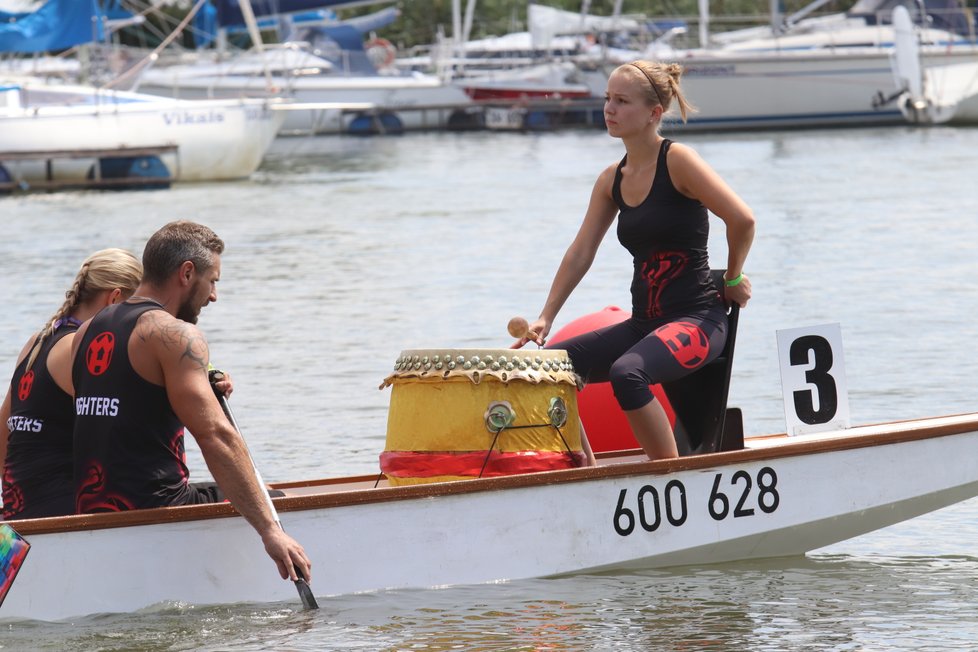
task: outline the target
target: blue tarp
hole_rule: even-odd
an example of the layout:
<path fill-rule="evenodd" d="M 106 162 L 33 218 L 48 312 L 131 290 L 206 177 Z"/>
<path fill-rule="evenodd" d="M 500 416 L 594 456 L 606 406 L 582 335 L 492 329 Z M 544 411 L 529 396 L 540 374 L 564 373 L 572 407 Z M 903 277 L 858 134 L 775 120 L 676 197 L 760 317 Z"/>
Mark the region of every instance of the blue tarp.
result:
<path fill-rule="evenodd" d="M 81 44 L 103 39 L 103 15 L 96 0 L 49 0 L 44 5 L 34 12 L 16 14 L 0 14 L 0 52 L 34 53 L 61 50 Z"/>
<path fill-rule="evenodd" d="M 206 2 L 193 18 L 193 29 L 194 41 L 197 47 L 205 47 L 211 43 L 215 38 L 218 27 L 217 16 L 217 10 L 210 2 Z"/>
<path fill-rule="evenodd" d="M 244 29 L 245 23 L 238 0 L 208 0 L 193 19 L 195 42 L 198 47 L 205 47 L 215 39 L 217 30 L 223 27 Z M 275 21 L 278 15 L 319 9 L 331 6 L 348 4 L 351 0 L 252 0 L 251 5 L 256 18 L 268 16 L 274 17 L 265 21 L 259 20 L 259 24 L 263 30 L 268 27 L 268 20 Z"/>
<path fill-rule="evenodd" d="M 352 0 L 251 0 L 251 6 L 256 17 L 278 15 L 348 4 Z M 238 0 L 210 0 L 216 9 L 217 24 L 221 26 L 244 25 L 244 20 Z"/>
<path fill-rule="evenodd" d="M 106 18 L 113 20 L 125 20 L 133 17 L 133 14 L 122 6 L 122 0 L 104 0 L 102 3 L 103 12 Z"/>
<path fill-rule="evenodd" d="M 226 27 L 229 34 L 246 33 L 245 23 L 230 23 L 222 22 L 219 9 L 208 1 L 194 17 L 194 35 L 196 47 L 207 47 L 216 37 L 216 32 L 219 27 Z M 377 12 L 340 21 L 336 24 L 355 28 L 362 35 L 382 28 L 394 22 L 400 16 L 400 10 L 395 7 L 390 7 Z M 253 3 L 258 25 L 260 30 L 273 29 L 280 26 L 278 14 L 258 14 L 258 6 L 267 9 L 270 5 L 283 6 L 294 6 L 293 2 L 269 0 L 258 5 Z M 328 18 L 335 18 L 335 14 L 328 10 L 316 10 L 291 14 L 289 24 L 294 28 L 309 28 L 303 23 L 321 21 Z M 314 4 L 323 5 L 328 4 L 337 5 L 346 4 L 350 0 L 335 1 L 331 3 L 319 0 Z M 222 0 L 210 0 L 220 5 Z M 223 0 L 232 2 L 238 7 L 236 0 Z M 279 34 L 284 38 L 288 38 L 289 34 Z M 308 4 L 310 0 L 300 0 Z"/>

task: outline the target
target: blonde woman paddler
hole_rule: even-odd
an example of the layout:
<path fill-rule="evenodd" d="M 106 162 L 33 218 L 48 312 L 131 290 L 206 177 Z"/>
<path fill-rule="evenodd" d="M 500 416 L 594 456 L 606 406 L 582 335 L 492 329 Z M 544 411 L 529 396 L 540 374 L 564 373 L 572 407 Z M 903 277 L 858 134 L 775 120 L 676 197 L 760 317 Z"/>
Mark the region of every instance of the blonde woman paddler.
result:
<path fill-rule="evenodd" d="M 71 393 L 70 368 L 71 343 L 79 325 L 105 307 L 123 301 L 132 295 L 142 276 L 142 265 L 129 251 L 113 248 L 96 252 L 83 262 L 61 306 L 40 331 L 30 338 L 19 355 L 16 368 L 0 411 L 0 459 L 4 460 L 3 487 L 3 520 L 72 514 L 75 510 L 75 496 L 73 480 L 72 437 L 75 410 Z"/>
<path fill-rule="evenodd" d="M 664 114 L 675 100 L 684 121 L 690 108 L 680 89 L 681 65 L 637 61 L 615 68 L 608 81 L 604 112 L 608 134 L 621 139 L 627 151 L 621 161 L 608 166 L 597 178 L 582 225 L 559 265 L 543 310 L 513 347 L 521 347 L 531 341 L 544 345 L 557 314 L 590 267 L 601 240 L 617 218 L 617 238 L 633 257 L 632 314 L 626 321 L 560 342 L 585 382 L 609 381 L 638 442 L 652 460 L 678 457 L 677 446 L 666 413 L 649 389 L 650 384 L 676 380 L 711 362 L 722 350 L 727 336 L 725 302 L 745 306 L 751 297 L 751 285 L 743 270 L 754 235 L 756 221 L 749 207 L 692 148 L 663 138 L 658 131 Z M 707 248 L 710 211 L 725 223 L 728 250 L 723 297 L 711 281 Z"/>

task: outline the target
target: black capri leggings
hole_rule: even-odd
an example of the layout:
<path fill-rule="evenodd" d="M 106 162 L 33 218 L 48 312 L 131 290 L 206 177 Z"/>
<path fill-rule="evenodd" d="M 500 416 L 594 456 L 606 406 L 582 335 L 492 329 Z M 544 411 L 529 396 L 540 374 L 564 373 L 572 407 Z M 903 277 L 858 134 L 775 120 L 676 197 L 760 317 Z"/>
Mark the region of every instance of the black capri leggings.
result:
<path fill-rule="evenodd" d="M 672 381 L 685 376 L 715 359 L 721 352 L 726 341 L 727 319 L 724 305 L 719 302 L 715 306 L 699 311 L 648 320 L 630 318 L 622 322 L 571 338 L 554 344 L 552 348 L 566 349 L 577 373 L 583 377 L 585 383 L 610 381 L 617 401 L 623 410 L 641 409 L 655 398 L 648 385 Z"/>

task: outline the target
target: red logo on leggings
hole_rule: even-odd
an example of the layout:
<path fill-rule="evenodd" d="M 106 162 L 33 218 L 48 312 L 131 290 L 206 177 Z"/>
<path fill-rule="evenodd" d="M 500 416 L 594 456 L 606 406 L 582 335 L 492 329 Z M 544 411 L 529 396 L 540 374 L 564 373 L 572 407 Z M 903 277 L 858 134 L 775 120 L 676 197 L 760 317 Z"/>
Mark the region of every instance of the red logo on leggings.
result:
<path fill-rule="evenodd" d="M 695 324 L 689 322 L 677 321 L 665 325 L 655 330 L 654 334 L 664 343 L 674 357 L 683 367 L 693 369 L 704 363 L 709 352 L 709 340 L 704 331 Z"/>
<path fill-rule="evenodd" d="M 90 344 L 86 353 L 86 362 L 87 368 L 90 374 L 95 376 L 103 374 L 108 368 L 111 361 L 114 348 L 114 335 L 110 332 L 103 332 L 95 337 Z"/>
<path fill-rule="evenodd" d="M 30 394 L 34 381 L 35 375 L 33 370 L 28 370 L 21 378 L 18 385 L 18 397 L 20 401 L 26 401 Z"/>

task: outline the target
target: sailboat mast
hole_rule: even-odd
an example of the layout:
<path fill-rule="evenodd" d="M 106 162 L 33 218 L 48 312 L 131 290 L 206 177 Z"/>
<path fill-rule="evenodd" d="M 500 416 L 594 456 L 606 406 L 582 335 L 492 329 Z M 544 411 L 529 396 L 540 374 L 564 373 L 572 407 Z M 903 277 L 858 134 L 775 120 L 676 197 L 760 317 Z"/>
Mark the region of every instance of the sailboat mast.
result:
<path fill-rule="evenodd" d="M 709 32 L 709 23 L 710 19 L 709 10 L 709 0 L 699 0 L 698 4 L 699 14 L 699 37 L 700 47 L 704 49 L 708 48 Z M 778 0 L 773 0 L 771 1 L 775 2 Z"/>
<path fill-rule="evenodd" d="M 239 0 L 239 4 L 249 35 L 262 62 L 262 66 L 268 91 L 273 93 L 275 87 L 265 58 L 262 38 L 260 32 L 250 0 Z"/>

